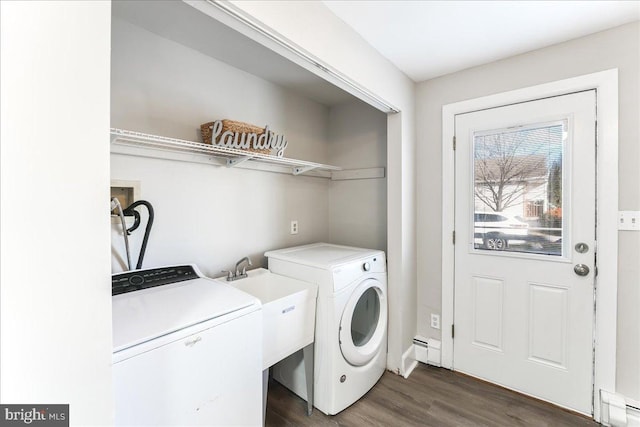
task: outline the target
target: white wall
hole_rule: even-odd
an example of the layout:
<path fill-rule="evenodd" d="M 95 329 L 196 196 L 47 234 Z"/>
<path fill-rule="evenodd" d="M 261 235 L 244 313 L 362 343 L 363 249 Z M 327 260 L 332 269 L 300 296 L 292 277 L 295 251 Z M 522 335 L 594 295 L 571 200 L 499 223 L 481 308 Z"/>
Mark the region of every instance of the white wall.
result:
<path fill-rule="evenodd" d="M 414 83 L 369 45 L 356 33 L 319 1 L 268 1 L 231 1 L 233 5 L 265 26 L 399 108 L 401 113 L 389 115 L 387 125 L 387 239 L 387 249 L 389 288 L 388 369 L 403 373 L 401 357 L 403 352 L 410 347 L 415 332 L 416 318 L 416 272 L 415 201 L 415 146 Z"/>
<path fill-rule="evenodd" d="M 441 215 L 442 105 L 614 68 L 619 68 L 619 210 L 640 210 L 640 129 L 638 125 L 640 118 L 640 24 L 636 22 L 603 32 L 510 58 L 427 81 L 419 84 L 417 93 L 418 141 L 417 160 L 424 166 L 417 170 L 418 202 L 418 316 L 417 332 L 427 337 L 440 337 L 440 331 L 429 328 L 430 313 L 440 313 L 441 307 Z M 640 233 L 619 232 L 618 306 L 617 391 L 635 400 L 640 399 L 640 302 L 640 267 L 638 261 L 640 250 Z"/>
<path fill-rule="evenodd" d="M 329 193 L 329 239 L 334 243 L 382 250 L 387 251 L 387 191 L 386 178 L 332 181 Z M 329 118 L 329 163 L 347 169 L 376 168 L 382 167 L 386 169 L 386 115 L 361 102 L 355 102 L 331 107 Z"/>
<path fill-rule="evenodd" d="M 228 168 L 199 164 L 112 154 L 111 179 L 139 181 L 141 188 L 140 198 L 150 201 L 155 208 L 156 218 L 145 257 L 144 267 L 194 262 L 209 276 L 221 275 L 220 270 L 231 268 L 243 256 L 250 255 L 256 265 L 267 265 L 262 254 L 267 250 L 319 241 L 386 249 L 386 188 L 384 179 L 335 183 L 325 179 Z M 358 101 L 331 109 L 174 42 L 160 37 L 118 18 L 113 18 L 112 76 L 112 126 L 155 134 L 194 140 L 199 140 L 199 124 L 216 119 L 227 118 L 258 124 L 269 124 L 274 131 L 285 134 L 289 142 L 285 156 L 338 165 L 346 168 L 384 166 L 386 143 L 386 115 Z M 366 212 L 366 219 L 359 218 L 360 227 L 342 228 L 346 220 Z M 299 234 L 289 235 L 290 220 L 298 220 Z M 361 154 L 355 156 L 349 153 L 356 145 Z M 139 241 L 143 232 L 142 226 L 133 238 Z M 122 248 L 121 240 L 117 239 L 114 246 Z M 138 259 L 135 251 L 133 263 Z"/>
<path fill-rule="evenodd" d="M 196 263 L 207 275 L 220 275 L 221 270 L 231 268 L 242 256 L 249 255 L 257 265 L 267 265 L 262 255 L 266 250 L 318 241 L 326 241 L 328 237 L 328 200 L 330 180 L 191 163 L 117 155 L 112 156 L 111 179 L 140 181 L 142 198 L 154 204 L 156 216 L 145 259 L 145 267 L 187 262 Z M 225 118 L 261 125 L 267 124 L 277 133 L 283 133 L 290 142 L 284 156 L 325 163 L 328 158 L 327 134 L 328 108 L 169 40 L 160 37 L 115 17 L 113 21 L 112 74 L 112 126 L 166 136 L 195 140 L 199 140 L 199 124 Z M 299 235 L 289 235 L 290 220 L 299 220 Z"/>
<path fill-rule="evenodd" d="M 1 272 L 0 395 L 3 403 L 40 404 L 69 403 L 71 425 L 110 425 L 112 420 L 111 375 L 111 301 L 109 261 L 108 196 L 110 2 L 1 2 L 1 167 Z"/>

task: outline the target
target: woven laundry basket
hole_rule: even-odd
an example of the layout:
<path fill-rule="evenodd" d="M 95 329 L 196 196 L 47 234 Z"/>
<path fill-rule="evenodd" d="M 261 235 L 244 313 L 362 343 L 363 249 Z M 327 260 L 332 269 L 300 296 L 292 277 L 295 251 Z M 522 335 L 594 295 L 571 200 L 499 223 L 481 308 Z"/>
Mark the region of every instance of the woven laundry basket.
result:
<path fill-rule="evenodd" d="M 265 129 L 257 126 L 242 122 L 224 119 L 225 120 L 221 120 L 222 124 L 222 130 L 215 143 L 218 143 L 222 134 L 227 131 L 240 134 L 245 133 L 245 134 L 254 133 L 259 137 L 260 135 L 264 134 Z M 214 122 L 209 122 L 201 125 L 201 131 L 204 144 L 212 144 L 212 129 Z M 271 149 L 257 149 L 250 145 L 249 147 L 243 150 L 265 154 L 271 154 Z"/>

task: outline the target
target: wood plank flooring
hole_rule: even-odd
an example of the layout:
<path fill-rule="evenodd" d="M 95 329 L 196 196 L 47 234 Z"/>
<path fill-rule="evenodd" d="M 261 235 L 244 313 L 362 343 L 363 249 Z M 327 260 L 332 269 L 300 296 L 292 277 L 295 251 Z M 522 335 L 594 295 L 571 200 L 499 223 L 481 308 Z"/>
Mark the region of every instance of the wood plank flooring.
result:
<path fill-rule="evenodd" d="M 375 387 L 357 402 L 335 416 L 326 416 L 315 408 L 311 417 L 306 416 L 306 402 L 272 379 L 269 386 L 266 421 L 266 426 L 274 427 L 279 426 L 430 426 L 438 427 L 456 426 L 537 426 L 597 426 L 594 421 L 546 403 L 449 370 L 420 364 L 407 379 L 387 371 Z"/>

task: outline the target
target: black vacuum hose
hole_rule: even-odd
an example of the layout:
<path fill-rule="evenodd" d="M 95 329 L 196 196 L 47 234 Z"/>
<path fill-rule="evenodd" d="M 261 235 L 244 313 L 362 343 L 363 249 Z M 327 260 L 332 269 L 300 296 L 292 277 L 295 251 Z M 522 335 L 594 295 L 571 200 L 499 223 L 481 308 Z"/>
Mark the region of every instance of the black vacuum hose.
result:
<path fill-rule="evenodd" d="M 140 205 L 144 205 L 148 211 L 148 218 L 144 236 L 141 247 L 136 268 L 137 270 L 141 269 L 148 241 L 154 218 L 154 211 L 152 205 L 148 201 L 140 200 L 133 203 L 123 211 L 125 216 L 134 216 L 135 218 L 134 225 L 130 229 L 126 230 L 127 233 L 136 229 L 140 223 L 140 214 L 134 209 Z"/>
<path fill-rule="evenodd" d="M 131 227 L 126 230 L 127 234 L 127 235 L 131 235 L 131 232 L 136 230 L 139 226 L 141 222 L 141 217 L 139 213 L 135 210 L 132 210 L 127 213 L 128 215 L 126 216 L 131 216 L 131 213 L 134 217 L 134 223 Z"/>

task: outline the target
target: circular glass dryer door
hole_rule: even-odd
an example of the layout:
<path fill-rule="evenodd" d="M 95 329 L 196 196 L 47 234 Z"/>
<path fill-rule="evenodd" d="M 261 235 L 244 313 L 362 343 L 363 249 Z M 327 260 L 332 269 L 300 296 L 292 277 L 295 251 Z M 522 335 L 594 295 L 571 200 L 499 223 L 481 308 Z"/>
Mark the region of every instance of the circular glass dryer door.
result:
<path fill-rule="evenodd" d="M 356 288 L 349 299 L 342 314 L 339 333 L 341 352 L 348 363 L 355 366 L 360 366 L 364 365 L 374 358 L 378 353 L 385 340 L 387 323 L 387 306 L 386 297 L 383 292 L 378 281 L 373 279 L 367 279 Z"/>

